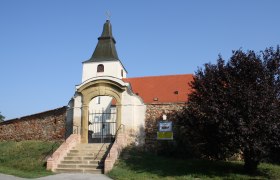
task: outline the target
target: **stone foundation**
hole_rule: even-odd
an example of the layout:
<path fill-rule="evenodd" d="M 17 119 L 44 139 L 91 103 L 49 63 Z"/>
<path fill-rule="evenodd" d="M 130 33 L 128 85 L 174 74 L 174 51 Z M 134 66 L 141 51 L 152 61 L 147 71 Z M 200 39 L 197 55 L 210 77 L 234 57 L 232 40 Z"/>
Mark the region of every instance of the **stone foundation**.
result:
<path fill-rule="evenodd" d="M 45 140 L 49 141 L 60 140 L 64 140 L 65 134 L 66 107 L 63 107 L 32 115 L 14 119 L 6 121 L 0 123 L 0 141 L 6 141 L 11 140 L 15 141 L 32 140 Z"/>

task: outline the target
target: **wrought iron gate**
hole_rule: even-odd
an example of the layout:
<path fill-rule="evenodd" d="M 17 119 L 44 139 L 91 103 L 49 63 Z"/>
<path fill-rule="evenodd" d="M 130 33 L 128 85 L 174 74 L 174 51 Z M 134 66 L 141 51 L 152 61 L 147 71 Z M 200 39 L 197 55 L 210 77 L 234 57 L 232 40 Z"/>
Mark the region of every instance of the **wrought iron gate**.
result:
<path fill-rule="evenodd" d="M 117 117 L 116 108 L 110 108 L 109 110 L 96 112 L 90 112 L 89 115 L 89 124 L 88 139 L 88 143 L 110 143 L 114 141 L 116 130 L 116 123 Z"/>

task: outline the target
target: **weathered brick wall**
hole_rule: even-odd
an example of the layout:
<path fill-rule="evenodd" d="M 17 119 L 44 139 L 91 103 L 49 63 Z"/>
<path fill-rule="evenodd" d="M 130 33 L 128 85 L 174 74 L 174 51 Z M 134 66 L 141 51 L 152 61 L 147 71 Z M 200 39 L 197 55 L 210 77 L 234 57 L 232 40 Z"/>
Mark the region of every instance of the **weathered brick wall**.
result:
<path fill-rule="evenodd" d="M 25 140 L 63 140 L 65 137 L 66 108 L 67 107 L 62 107 L 57 109 L 56 109 L 32 115 L 6 121 L 0 124 L 0 141 L 7 140 L 14 140 L 18 141 Z M 145 139 L 145 146 L 151 150 L 156 149 L 157 143 L 156 137 L 158 128 L 158 121 L 162 121 L 162 114 L 168 114 L 168 120 L 174 121 L 175 115 L 181 111 L 185 105 L 184 103 L 166 103 L 164 104 L 146 104 L 147 108 L 146 110 L 145 131 L 146 136 Z"/>
<path fill-rule="evenodd" d="M 32 115 L 14 119 L 6 121 L 0 124 L 0 141 L 11 140 L 19 141 L 26 140 L 63 140 L 65 135 L 65 129 L 66 111 L 66 107 L 62 107 L 56 109 Z"/>
<path fill-rule="evenodd" d="M 165 114 L 167 115 L 167 120 L 172 121 L 176 120 L 175 119 L 177 114 L 181 112 L 185 106 L 185 103 L 167 103 L 163 104 L 147 104 L 146 114 L 145 127 L 145 135 L 146 133 L 145 142 L 145 148 L 151 151 L 156 151 L 158 147 L 157 147 L 159 142 L 156 138 L 158 129 L 158 122 L 162 120 L 162 115 Z"/>

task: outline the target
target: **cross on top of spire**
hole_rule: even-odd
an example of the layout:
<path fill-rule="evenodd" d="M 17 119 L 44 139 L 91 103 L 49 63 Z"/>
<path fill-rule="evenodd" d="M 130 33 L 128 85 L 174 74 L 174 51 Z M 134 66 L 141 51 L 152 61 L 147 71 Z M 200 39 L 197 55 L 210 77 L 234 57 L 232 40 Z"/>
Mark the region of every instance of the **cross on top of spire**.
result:
<path fill-rule="evenodd" d="M 111 16 L 111 14 L 109 10 L 107 11 L 106 12 L 106 20 L 110 20 Z"/>

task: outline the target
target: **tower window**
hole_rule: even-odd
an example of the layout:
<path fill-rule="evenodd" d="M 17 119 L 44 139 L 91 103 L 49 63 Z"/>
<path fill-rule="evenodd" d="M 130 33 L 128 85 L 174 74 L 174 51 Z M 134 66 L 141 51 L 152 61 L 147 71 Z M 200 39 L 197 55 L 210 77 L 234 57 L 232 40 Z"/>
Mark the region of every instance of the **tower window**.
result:
<path fill-rule="evenodd" d="M 123 77 L 123 70 L 121 70 L 121 77 Z"/>
<path fill-rule="evenodd" d="M 97 72 L 104 72 L 104 65 L 103 64 L 99 64 L 97 67 Z"/>

